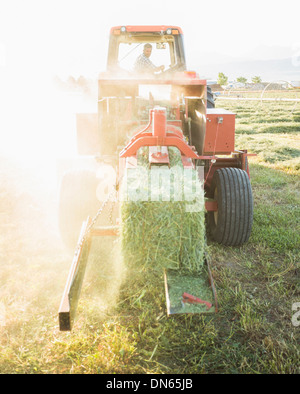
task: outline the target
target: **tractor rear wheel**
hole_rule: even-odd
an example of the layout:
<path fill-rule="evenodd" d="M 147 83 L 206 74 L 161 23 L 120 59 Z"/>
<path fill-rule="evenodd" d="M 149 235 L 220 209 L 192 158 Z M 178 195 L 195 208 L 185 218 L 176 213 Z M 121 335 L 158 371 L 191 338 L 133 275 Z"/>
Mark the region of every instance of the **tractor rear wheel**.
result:
<path fill-rule="evenodd" d="M 60 185 L 59 204 L 59 227 L 62 239 L 68 248 L 74 249 L 78 240 L 83 221 L 89 216 L 93 217 L 97 211 L 97 207 L 99 204 L 96 194 L 97 186 L 97 180 L 96 175 L 93 171 L 87 170 L 72 170 L 64 174 Z"/>
<path fill-rule="evenodd" d="M 208 212 L 208 222 L 211 234 L 216 242 L 229 246 L 238 246 L 247 242 L 250 237 L 253 219 L 253 202 L 251 185 L 248 175 L 245 171 L 238 168 L 223 168 L 216 171 L 213 178 L 209 196 L 216 199 L 218 204 L 218 211 L 214 212 Z"/>

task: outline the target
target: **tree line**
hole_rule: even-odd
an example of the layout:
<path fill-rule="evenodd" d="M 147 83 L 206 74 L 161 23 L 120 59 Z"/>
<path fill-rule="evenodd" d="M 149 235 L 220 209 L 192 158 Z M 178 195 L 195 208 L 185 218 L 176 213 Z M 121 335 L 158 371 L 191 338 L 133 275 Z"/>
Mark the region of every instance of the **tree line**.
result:
<path fill-rule="evenodd" d="M 221 72 L 219 72 L 217 82 L 220 85 L 227 85 L 228 81 L 228 76 Z M 253 76 L 251 80 L 252 83 L 257 84 L 262 82 L 262 78 L 259 76 Z M 248 82 L 247 78 L 241 76 L 236 79 L 236 82 L 243 83 L 245 83 L 244 84 Z"/>

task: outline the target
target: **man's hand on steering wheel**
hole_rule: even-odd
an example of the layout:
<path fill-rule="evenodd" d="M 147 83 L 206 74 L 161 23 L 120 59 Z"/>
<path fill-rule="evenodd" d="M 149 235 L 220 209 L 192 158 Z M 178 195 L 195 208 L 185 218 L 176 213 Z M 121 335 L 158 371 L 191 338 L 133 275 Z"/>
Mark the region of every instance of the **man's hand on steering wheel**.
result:
<path fill-rule="evenodd" d="M 165 68 L 165 67 L 166 66 L 162 65 L 158 67 L 157 67 L 156 71 L 158 71 L 159 73 L 159 71 L 163 72 Z"/>

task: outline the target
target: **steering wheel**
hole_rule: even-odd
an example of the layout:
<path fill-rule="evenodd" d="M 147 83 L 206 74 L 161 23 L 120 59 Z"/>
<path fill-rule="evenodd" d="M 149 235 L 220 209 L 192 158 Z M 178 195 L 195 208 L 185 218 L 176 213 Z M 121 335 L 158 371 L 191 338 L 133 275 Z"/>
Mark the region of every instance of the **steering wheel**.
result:
<path fill-rule="evenodd" d="M 164 75 L 164 76 L 180 70 L 180 66 L 178 65 L 173 66 L 171 68 L 171 66 L 166 70 L 161 72 L 159 75 Z"/>

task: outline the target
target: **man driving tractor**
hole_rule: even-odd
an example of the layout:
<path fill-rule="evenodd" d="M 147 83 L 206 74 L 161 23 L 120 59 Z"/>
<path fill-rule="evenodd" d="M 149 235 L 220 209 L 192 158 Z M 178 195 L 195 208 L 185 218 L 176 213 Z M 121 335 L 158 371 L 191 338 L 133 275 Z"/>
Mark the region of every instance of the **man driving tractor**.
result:
<path fill-rule="evenodd" d="M 165 67 L 166 66 L 162 65 L 158 67 L 154 65 L 150 59 L 150 58 L 152 51 L 152 45 L 148 43 L 144 45 L 144 49 L 142 54 L 137 58 L 135 63 L 134 70 L 139 73 L 150 73 L 152 74 L 156 72 L 163 71 Z"/>

